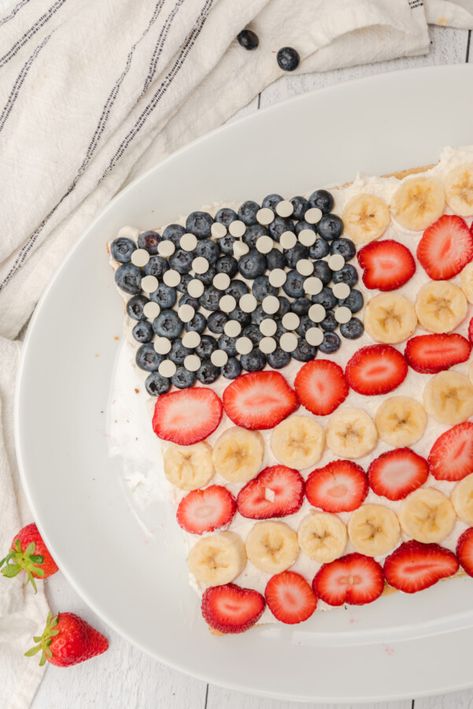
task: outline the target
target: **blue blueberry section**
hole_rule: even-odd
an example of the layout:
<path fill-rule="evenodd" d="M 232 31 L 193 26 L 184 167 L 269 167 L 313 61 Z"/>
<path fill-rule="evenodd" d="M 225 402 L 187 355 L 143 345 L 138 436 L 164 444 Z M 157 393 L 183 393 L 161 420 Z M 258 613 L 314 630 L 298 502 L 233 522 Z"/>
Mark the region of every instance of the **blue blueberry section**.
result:
<path fill-rule="evenodd" d="M 163 357 L 156 352 L 151 344 L 142 344 L 137 351 L 135 359 L 138 367 L 146 371 L 153 372 L 157 370 L 163 358 Z"/>
<path fill-rule="evenodd" d="M 199 239 L 208 238 L 211 234 L 211 228 L 213 221 L 211 215 L 206 212 L 200 211 L 195 211 L 188 215 L 186 222 L 186 230 L 194 235 Z"/>
<path fill-rule="evenodd" d="M 179 389 L 183 389 L 188 388 L 194 384 L 196 379 L 196 373 L 188 371 L 182 366 L 178 366 L 175 373 L 172 377 L 171 380 L 172 385 Z"/>
<path fill-rule="evenodd" d="M 143 309 L 148 301 L 148 299 L 141 295 L 136 295 L 128 300 L 126 307 L 128 316 L 135 320 L 143 320 L 147 317 L 144 314 Z"/>
<path fill-rule="evenodd" d="M 176 311 L 172 310 L 163 310 L 153 322 L 153 327 L 156 335 L 170 339 L 176 339 L 181 333 L 183 328 L 183 324 L 180 320 Z"/>
<path fill-rule="evenodd" d="M 115 280 L 118 287 L 125 292 L 131 295 L 136 295 L 140 293 L 141 289 L 141 276 L 142 278 L 141 270 L 137 267 L 130 263 L 125 263 L 119 266 L 115 272 Z"/>
<path fill-rule="evenodd" d="M 122 263 L 127 263 L 130 261 L 132 254 L 135 250 L 136 246 L 134 241 L 128 238 L 121 237 L 114 240 L 111 244 L 111 255 L 117 262 Z"/>
<path fill-rule="evenodd" d="M 158 245 L 161 237 L 156 231 L 146 231 L 139 234 L 137 241 L 138 248 L 146 250 L 151 255 L 157 254 Z"/>
<path fill-rule="evenodd" d="M 152 372 L 147 378 L 145 382 L 145 386 L 148 393 L 152 396 L 158 396 L 167 392 L 170 388 L 171 384 L 169 379 L 161 376 L 158 372 Z"/>

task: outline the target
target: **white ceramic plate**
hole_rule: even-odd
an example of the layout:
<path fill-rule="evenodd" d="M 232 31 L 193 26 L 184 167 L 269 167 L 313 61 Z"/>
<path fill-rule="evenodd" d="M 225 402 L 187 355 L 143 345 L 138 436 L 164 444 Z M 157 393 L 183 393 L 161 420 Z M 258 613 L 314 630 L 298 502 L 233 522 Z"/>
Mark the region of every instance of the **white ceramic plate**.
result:
<path fill-rule="evenodd" d="M 23 480 L 36 521 L 62 570 L 89 605 L 120 633 L 165 663 L 203 679 L 243 691 L 294 700 L 330 701 L 391 699 L 449 691 L 473 684 L 470 661 L 473 638 L 472 581 L 458 578 L 410 598 L 396 594 L 365 608 L 319 614 L 301 627 L 268 626 L 240 636 L 215 638 L 201 620 L 197 598 L 188 585 L 181 539 L 170 504 L 158 505 L 157 535 L 152 539 L 146 538 L 131 511 L 121 486 L 117 462 L 108 456 L 105 424 L 110 382 L 122 326 L 122 308 L 107 261 L 104 245 L 124 223 L 144 228 L 167 221 L 207 203 L 241 200 L 275 191 L 288 195 L 351 179 L 357 171 L 379 174 L 435 161 L 442 146 L 473 143 L 473 93 L 464 89 L 473 82 L 473 67 L 465 65 L 387 74 L 305 95 L 217 131 L 177 153 L 122 192 L 97 219 L 60 270 L 37 309 L 29 331 L 20 373 L 16 414 L 17 447 Z"/>

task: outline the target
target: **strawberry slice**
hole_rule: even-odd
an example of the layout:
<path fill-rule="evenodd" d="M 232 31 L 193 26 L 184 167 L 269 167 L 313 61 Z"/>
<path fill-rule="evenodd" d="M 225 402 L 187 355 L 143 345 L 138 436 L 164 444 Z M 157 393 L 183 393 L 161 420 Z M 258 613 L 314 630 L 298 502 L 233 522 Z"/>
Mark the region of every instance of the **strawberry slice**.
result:
<path fill-rule="evenodd" d="M 287 624 L 294 624 L 302 622 L 306 620 L 312 615 L 316 608 L 317 604 L 317 599 L 309 583 L 300 574 L 290 571 L 285 571 L 272 577 L 266 585 L 265 594 L 266 603 L 274 616 L 280 621 Z"/>
<path fill-rule="evenodd" d="M 363 347 L 354 354 L 348 362 L 346 368 L 346 378 L 351 388 L 358 393 L 365 395 L 378 395 L 387 393 L 398 387 L 404 380 L 408 371 L 407 364 L 402 354 L 392 346 L 382 344 Z"/>
<path fill-rule="evenodd" d="M 298 408 L 299 404 L 295 393 L 281 374 L 273 371 L 265 371 L 245 374 L 238 377 L 226 388 L 223 394 L 223 403 L 225 412 L 234 423 L 241 427 L 252 430 L 273 428 L 290 414 Z"/>
<path fill-rule="evenodd" d="M 406 593 L 415 593 L 436 584 L 439 580 L 453 575 L 457 572 L 459 565 L 455 554 L 437 544 L 427 544 L 412 540 L 402 544 L 391 554 L 385 559 L 384 570 L 386 581 L 390 586 Z"/>
<path fill-rule="evenodd" d="M 198 387 L 175 392 L 167 393 L 159 396 L 156 402 L 152 423 L 155 434 L 161 439 L 170 441 L 179 445 L 190 445 L 205 439 L 216 429 L 220 422 L 222 414 L 222 404 L 219 398 L 210 388 Z"/>
<path fill-rule="evenodd" d="M 470 343 L 473 343 L 473 318 L 471 318 L 469 324 L 468 331 L 468 335 Z"/>
<path fill-rule="evenodd" d="M 416 271 L 416 266 L 414 258 L 408 248 L 402 244 L 393 240 L 385 240 L 381 241 L 373 241 L 362 248 L 358 254 L 359 265 L 365 270 L 362 277 L 363 282 L 367 288 L 383 291 L 389 291 L 397 289 L 409 281 Z"/>
<path fill-rule="evenodd" d="M 441 480 L 457 481 L 462 479 L 473 472 L 473 422 L 465 422 L 456 425 L 441 435 L 433 445 L 428 458 L 431 472 L 436 479 Z"/>
<path fill-rule="evenodd" d="M 246 631 L 258 621 L 265 609 L 265 599 L 260 593 L 254 590 L 240 587 L 235 584 L 231 583 L 225 585 L 210 587 L 203 593 L 201 608 L 203 617 L 211 628 L 222 633 L 240 633 Z"/>
<path fill-rule="evenodd" d="M 469 358 L 471 350 L 471 345 L 466 338 L 459 334 L 453 333 L 451 334 L 433 334 L 416 336 L 408 340 L 404 354 L 409 366 L 416 371 L 422 373 L 436 373 L 448 369 L 452 366 L 465 361 Z"/>
<path fill-rule="evenodd" d="M 306 495 L 310 504 L 327 512 L 335 512 L 353 511 L 361 505 L 368 493 L 368 479 L 363 469 L 352 461 L 344 460 L 336 460 L 318 469 L 313 470 L 308 477 L 306 483 Z"/>
<path fill-rule="evenodd" d="M 425 483 L 429 474 L 429 465 L 425 459 L 408 448 L 399 448 L 382 454 L 371 463 L 368 470 L 368 477 L 371 488 L 377 495 L 386 497 L 391 500 L 398 500 L 402 499 Z"/>
<path fill-rule="evenodd" d="M 468 575 L 473 576 L 473 528 L 469 528 L 462 533 L 462 534 L 459 538 L 457 544 L 456 551 L 459 562 L 463 569 Z"/>
<path fill-rule="evenodd" d="M 458 274 L 473 258 L 473 237 L 464 219 L 458 216 L 450 215 L 443 215 L 425 230 L 419 242 L 417 249 L 417 258 L 431 279 L 436 280 L 448 280 Z"/>
<path fill-rule="evenodd" d="M 244 486 L 238 495 L 237 500 L 238 511 L 242 516 L 253 519 L 263 519 L 286 516 L 297 512 L 302 505 L 304 493 L 304 480 L 298 471 L 282 465 L 276 465 L 266 468 Z"/>
<path fill-rule="evenodd" d="M 346 398 L 348 394 L 348 386 L 342 368 L 334 362 L 321 359 L 308 362 L 303 365 L 296 376 L 294 384 L 297 395 L 303 406 L 316 415 L 327 415 L 333 412 Z"/>
<path fill-rule="evenodd" d="M 362 605 L 373 602 L 382 594 L 384 587 L 384 577 L 382 567 L 373 558 L 357 553 L 351 553 L 322 566 L 313 579 L 313 590 L 317 597 L 330 605 L 339 606 L 343 604 Z"/>
<path fill-rule="evenodd" d="M 201 490 L 194 490 L 189 493 L 181 500 L 176 514 L 179 525 L 188 532 L 194 534 L 200 534 L 213 531 L 230 523 L 236 511 L 236 502 L 233 496 L 225 487 L 218 485 L 213 485 Z"/>

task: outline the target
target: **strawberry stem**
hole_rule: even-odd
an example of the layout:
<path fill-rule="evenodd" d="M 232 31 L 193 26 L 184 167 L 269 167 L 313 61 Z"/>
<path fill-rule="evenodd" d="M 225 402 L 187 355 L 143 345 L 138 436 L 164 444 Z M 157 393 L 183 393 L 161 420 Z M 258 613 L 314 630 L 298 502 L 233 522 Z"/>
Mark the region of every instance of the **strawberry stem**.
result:
<path fill-rule="evenodd" d="M 22 571 L 26 573 L 28 582 L 30 582 L 36 594 L 37 588 L 35 581 L 35 577 L 44 577 L 44 569 L 40 566 L 44 561 L 44 557 L 39 554 L 35 554 L 36 544 L 32 542 L 28 544 L 25 550 L 22 549 L 20 540 L 18 538 L 13 545 L 12 550 L 0 562 L 0 566 L 2 575 L 7 578 L 11 578 L 17 575 Z"/>
<path fill-rule="evenodd" d="M 53 616 L 49 611 L 47 618 L 46 625 L 41 636 L 34 636 L 33 639 L 36 644 L 24 653 L 25 656 L 30 657 L 35 655 L 41 651 L 41 655 L 39 665 L 42 666 L 52 657 L 52 652 L 50 646 L 53 638 L 58 635 L 60 631 L 57 628 L 59 617 L 58 615 Z"/>

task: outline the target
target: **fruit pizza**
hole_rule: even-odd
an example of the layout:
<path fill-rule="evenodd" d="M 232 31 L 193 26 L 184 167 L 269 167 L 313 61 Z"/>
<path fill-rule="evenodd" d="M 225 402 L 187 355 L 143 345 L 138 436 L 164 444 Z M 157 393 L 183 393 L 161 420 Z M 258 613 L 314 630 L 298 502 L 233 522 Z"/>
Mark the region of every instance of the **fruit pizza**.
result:
<path fill-rule="evenodd" d="M 359 177 L 347 186 L 322 189 L 290 199 L 273 193 L 258 201 L 194 212 L 178 222 L 148 232 L 126 227 L 108 244 L 116 283 L 125 301 L 127 366 L 140 374 L 142 387 L 122 396 L 139 398 L 139 410 L 145 412 L 147 433 L 162 456 L 152 475 L 164 477 L 188 548 L 187 561 L 191 582 L 200 594 L 202 616 L 214 633 L 239 633 L 261 622 L 301 623 L 334 606 L 371 604 L 389 590 L 414 594 L 458 573 L 473 576 L 473 226 L 473 148 L 447 149 L 435 166 L 388 177 Z"/>

